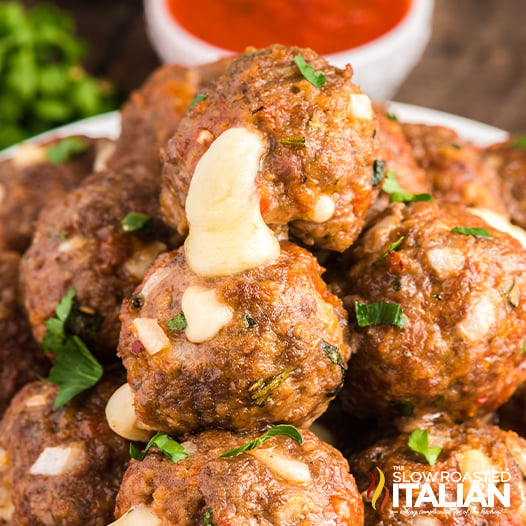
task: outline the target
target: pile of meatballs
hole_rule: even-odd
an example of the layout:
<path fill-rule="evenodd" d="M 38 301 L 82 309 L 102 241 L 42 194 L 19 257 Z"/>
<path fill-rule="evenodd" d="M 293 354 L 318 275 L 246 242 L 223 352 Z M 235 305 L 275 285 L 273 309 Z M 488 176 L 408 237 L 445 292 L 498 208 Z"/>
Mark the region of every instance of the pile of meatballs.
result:
<path fill-rule="evenodd" d="M 120 135 L 115 141 L 75 136 L 75 148 L 61 159 L 48 153 L 63 149 L 64 137 L 23 145 L 0 163 L 0 311 L 0 524 L 19 526 L 368 525 L 526 525 L 526 345 L 526 176 L 526 143 L 520 136 L 481 149 L 445 127 L 403 123 L 378 101 L 374 103 L 352 81 L 352 68 L 336 69 L 311 50 L 273 45 L 200 67 L 163 66 L 122 106 Z M 506 471 L 512 488 L 508 507 L 497 501 L 491 513 L 474 503 L 466 514 L 451 506 L 436 513 L 429 499 L 411 514 L 408 502 L 377 501 L 370 475 L 381 473 L 389 489 L 402 466 L 407 473 Z M 49 371 L 60 366 L 63 376 L 82 377 L 82 365 L 65 359 L 49 332 L 58 323 L 101 364 L 102 378 L 61 405 L 56 403 L 63 387 Z M 416 429 L 438 453 L 434 462 L 411 444 Z M 302 440 L 277 431 L 294 425 Z M 166 453 L 171 447 L 184 452 L 176 458 Z M 445 489 L 451 502 L 457 484 Z M 64 314 L 64 297 L 72 302 Z"/>

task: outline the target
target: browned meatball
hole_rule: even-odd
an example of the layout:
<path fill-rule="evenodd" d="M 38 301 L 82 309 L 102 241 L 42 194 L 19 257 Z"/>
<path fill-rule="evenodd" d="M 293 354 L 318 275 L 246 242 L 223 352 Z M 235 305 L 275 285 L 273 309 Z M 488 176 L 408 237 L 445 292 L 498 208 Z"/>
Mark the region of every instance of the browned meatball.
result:
<path fill-rule="evenodd" d="M 308 252 L 288 242 L 282 242 L 280 259 L 273 263 L 231 276 L 215 278 L 203 278 L 191 272 L 186 263 L 183 250 L 162 255 L 151 268 L 131 299 L 125 300 L 121 314 L 122 328 L 119 350 L 128 373 L 128 381 L 135 396 L 136 415 L 141 423 L 154 429 L 180 435 L 213 426 L 239 431 L 263 428 L 269 424 L 282 422 L 307 426 L 323 412 L 341 385 L 350 350 L 346 342 L 346 318 L 340 300 L 331 294 L 320 277 L 322 269 Z"/>
<path fill-rule="evenodd" d="M 0 416 L 2 415 L 10 400 L 21 387 L 41 375 L 45 375 L 48 368 L 48 362 L 33 337 L 31 329 L 19 295 L 18 286 L 18 271 L 20 256 L 15 252 L 0 251 L 0 360 L 1 364 L 0 373 Z"/>
<path fill-rule="evenodd" d="M 486 150 L 484 154 L 486 162 L 495 168 L 500 177 L 502 196 L 508 212 L 511 218 L 511 221 L 523 228 L 526 228 L 526 147 L 519 141 L 520 137 L 513 137 L 508 141 L 493 145 Z"/>
<path fill-rule="evenodd" d="M 220 77 L 214 89 L 204 90 L 206 98 L 195 105 L 182 121 L 178 131 L 168 144 L 163 172 L 162 209 L 167 222 L 184 234 L 187 230 L 184 207 L 191 180 L 198 163 L 213 142 L 227 130 L 239 127 L 258 133 L 265 146 L 255 184 L 263 218 L 272 228 L 290 223 L 292 232 L 306 244 L 342 251 L 350 245 L 362 228 L 366 212 L 372 200 L 372 167 L 376 152 L 373 136 L 376 123 L 370 100 L 351 81 L 352 69 L 340 70 L 333 67 L 311 50 L 276 45 L 262 50 L 250 49 L 233 59 L 225 74 Z M 295 55 L 301 55 L 307 64 L 325 76 L 326 84 L 317 88 L 303 77 L 294 60 Z"/>
<path fill-rule="evenodd" d="M 209 524 L 220 526 L 249 524 L 302 526 L 363 525 L 363 506 L 353 478 L 348 472 L 348 464 L 339 452 L 306 430 L 302 431 L 303 445 L 288 437 L 278 435 L 268 440 L 256 449 L 230 457 L 217 458 L 227 452 L 258 436 L 257 434 L 235 435 L 225 431 L 211 430 L 192 437 L 183 445 L 190 457 L 175 463 L 154 449 L 143 461 L 132 461 L 123 481 L 117 500 L 117 518 L 132 508 L 150 510 L 163 525 L 194 526 Z M 205 514 L 209 522 L 204 522 Z"/>
<path fill-rule="evenodd" d="M 64 140 L 57 139 L 38 145 L 22 145 L 14 157 L 0 162 L 0 249 L 14 250 L 23 252 L 30 243 L 34 228 L 34 224 L 40 210 L 54 198 L 61 197 L 79 185 L 84 178 L 92 172 L 98 149 L 104 142 L 79 136 L 75 138 L 85 149 L 80 148 L 77 154 L 63 162 L 50 162 L 46 154 L 49 148 L 55 147 Z"/>
<path fill-rule="evenodd" d="M 58 410 L 52 410 L 58 390 L 54 384 L 42 381 L 31 383 L 15 396 L 0 425 L 0 492 L 2 499 L 0 506 L 0 516 L 11 526 L 102 526 L 111 521 L 116 495 L 129 460 L 129 447 L 128 442 L 114 434 L 109 428 L 104 417 L 105 404 L 118 382 L 112 379 L 102 381 L 93 389 L 79 396 Z"/>
<path fill-rule="evenodd" d="M 158 209 L 158 182 L 141 164 L 119 172 L 110 171 L 97 173 L 88 178 L 83 185 L 60 201 L 56 201 L 44 209 L 39 218 L 33 243 L 23 257 L 21 271 L 25 289 L 25 303 L 36 339 L 41 342 L 46 330 L 45 321 L 54 317 L 57 304 L 72 286 L 76 290 L 75 303 L 79 314 L 74 332 L 80 336 L 97 357 L 104 361 L 115 360 L 120 328 L 119 317 L 120 306 L 124 297 L 129 296 L 142 279 L 147 268 L 161 252 L 166 250 L 166 229 L 160 221 Z M 121 223 L 129 213 L 142 213 L 152 218 L 151 228 L 126 231 Z"/>
<path fill-rule="evenodd" d="M 382 440 L 350 459 L 351 470 L 365 499 L 365 526 L 501 526 L 508 525 L 519 526 L 526 523 L 526 484 L 523 477 L 526 472 L 526 441 L 511 432 L 506 432 L 492 425 L 470 424 L 455 425 L 439 417 L 422 420 L 412 419 L 403 423 L 403 430 L 397 435 Z M 440 448 L 438 456 L 435 462 L 431 456 L 428 461 L 424 455 L 409 447 L 410 435 L 427 431 L 427 440 L 429 448 Z M 374 498 L 374 489 L 379 488 L 379 469 L 385 475 L 385 486 L 381 493 Z M 371 487 L 371 474 L 375 474 L 375 485 Z M 390 495 L 386 501 L 386 489 Z"/>
<path fill-rule="evenodd" d="M 490 209 L 507 216 L 506 208 L 502 197 L 498 175 L 494 169 L 483 161 L 481 150 L 469 141 L 464 140 L 454 131 L 445 127 L 403 123 L 402 128 L 412 148 L 414 156 L 419 166 L 424 169 L 431 185 L 433 195 L 448 202 L 466 204 L 464 205 Z"/>
<path fill-rule="evenodd" d="M 523 350 L 526 337 L 526 252 L 515 239 L 490 227 L 482 220 L 458 205 L 419 202 L 408 205 L 396 204 L 391 206 L 377 223 L 368 230 L 352 250 L 352 261 L 347 275 L 345 304 L 349 311 L 351 336 L 357 351 L 343 392 L 348 409 L 360 415 L 384 414 L 399 409 L 407 411 L 411 408 L 433 412 L 437 406 L 459 418 L 490 412 L 506 401 L 526 376 L 526 355 Z M 376 302 L 392 304 L 387 309 L 401 309 L 399 322 L 395 316 L 383 322 L 371 316 L 362 321 L 372 324 L 359 327 L 356 311 L 370 309 Z M 454 232 L 455 228 L 483 228 L 491 237 Z"/>

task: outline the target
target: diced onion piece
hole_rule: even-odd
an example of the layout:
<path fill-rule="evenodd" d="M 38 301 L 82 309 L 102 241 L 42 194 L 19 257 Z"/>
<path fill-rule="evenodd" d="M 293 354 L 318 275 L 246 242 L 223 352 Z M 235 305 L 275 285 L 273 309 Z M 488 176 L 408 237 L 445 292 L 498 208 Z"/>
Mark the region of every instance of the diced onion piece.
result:
<path fill-rule="evenodd" d="M 87 238 L 80 236 L 74 236 L 67 239 L 60 243 L 57 249 L 58 253 L 67 253 L 73 251 L 80 251 L 88 242 Z"/>
<path fill-rule="evenodd" d="M 335 205 L 334 201 L 330 196 L 326 195 L 321 195 L 318 199 L 315 205 L 312 218 L 312 222 L 321 223 L 328 221 L 334 214 L 335 210 Z"/>
<path fill-rule="evenodd" d="M 369 120 L 373 119 L 373 110 L 371 101 L 369 97 L 365 94 L 352 94 L 350 102 L 350 110 L 352 114 L 355 118 Z"/>
<path fill-rule="evenodd" d="M 134 399 L 132 391 L 129 384 L 125 383 L 115 391 L 108 401 L 105 410 L 106 417 L 109 427 L 117 434 L 126 439 L 134 441 L 147 442 L 150 437 L 150 433 L 144 429 L 140 428 L 138 424 L 138 420 L 134 408 Z"/>
<path fill-rule="evenodd" d="M 144 283 L 140 292 L 143 297 L 147 301 L 149 294 L 154 290 L 172 274 L 172 268 L 168 267 L 162 267 L 151 274 L 148 278 Z"/>
<path fill-rule="evenodd" d="M 105 170 L 107 167 L 107 163 L 109 159 L 113 154 L 115 150 L 115 145 L 114 141 L 109 140 L 105 140 L 99 139 L 97 145 L 96 154 L 93 165 L 93 172 L 97 172 Z"/>
<path fill-rule="evenodd" d="M 84 446 L 80 443 L 75 443 L 69 446 L 64 446 L 46 447 L 41 453 L 28 472 L 33 475 L 38 475 L 55 476 L 67 473 L 75 469 L 75 467 L 82 463 L 85 456 Z"/>
<path fill-rule="evenodd" d="M 150 506 L 139 506 L 131 508 L 126 513 L 117 520 L 106 526 L 161 526 L 161 521 L 155 514 Z"/>
<path fill-rule="evenodd" d="M 47 396 L 43 394 L 37 394 L 32 396 L 25 401 L 25 406 L 28 407 L 39 407 L 47 404 L 49 400 L 48 396 Z"/>
<path fill-rule="evenodd" d="M 152 318 L 137 318 L 133 320 L 133 326 L 137 332 L 137 336 L 139 340 L 150 355 L 153 355 L 169 347 L 170 343 L 169 339 L 156 320 Z"/>
<path fill-rule="evenodd" d="M 228 306 L 219 302 L 217 298 L 215 289 L 209 289 L 198 286 L 190 286 L 184 292 L 182 298 L 182 310 L 187 322 L 185 333 L 189 341 L 196 343 L 204 342 L 214 337 L 221 329 L 224 326 L 230 322 L 233 316 L 232 309 Z"/>
<path fill-rule="evenodd" d="M 437 247 L 427 251 L 426 256 L 428 262 L 439 279 L 446 279 L 452 277 L 460 272 L 464 266 L 465 262 L 465 257 L 461 250 L 453 248 L 445 247 L 441 248 Z"/>
<path fill-rule="evenodd" d="M 477 298 L 468 309 L 466 316 L 459 324 L 457 328 L 461 336 L 471 342 L 474 342 L 484 337 L 492 328 L 496 324 L 497 310 L 497 306 L 501 299 L 497 291 L 491 290 L 486 290 L 483 295 Z"/>
<path fill-rule="evenodd" d="M 289 481 L 300 484 L 306 484 L 311 482 L 311 476 L 307 464 L 278 453 L 277 454 L 273 448 L 257 448 L 249 452 L 249 453 L 267 466 L 272 472 Z"/>
<path fill-rule="evenodd" d="M 508 234 L 518 240 L 525 249 L 526 247 L 526 231 L 518 226 L 511 224 L 505 216 L 491 210 L 480 208 L 469 208 L 470 212 L 478 216 L 495 229 Z"/>
<path fill-rule="evenodd" d="M 142 280 L 146 272 L 158 255 L 167 250 L 167 248 L 165 244 L 159 241 L 154 241 L 138 250 L 125 262 L 124 267 L 127 273 L 137 279 Z"/>
<path fill-rule="evenodd" d="M 475 479 L 474 473 L 494 472 L 497 468 L 483 451 L 479 449 L 462 449 L 454 454 L 455 458 L 458 464 L 459 470 L 465 477 L 463 484 L 468 490 L 471 486 L 471 482 Z M 482 483 L 485 481 L 483 480 L 478 483 Z"/>
<path fill-rule="evenodd" d="M 260 201 L 256 181 L 262 156 L 265 151 L 265 145 L 259 133 L 243 128 L 231 128 L 219 136 L 211 145 L 198 162 L 191 181 L 186 202 L 186 213 L 189 225 L 189 234 L 184 245 L 187 262 L 190 268 L 197 274 L 208 277 L 230 275 L 260 266 L 275 260 L 279 257 L 280 249 L 279 243 L 273 233 L 263 221 L 260 210 Z"/>

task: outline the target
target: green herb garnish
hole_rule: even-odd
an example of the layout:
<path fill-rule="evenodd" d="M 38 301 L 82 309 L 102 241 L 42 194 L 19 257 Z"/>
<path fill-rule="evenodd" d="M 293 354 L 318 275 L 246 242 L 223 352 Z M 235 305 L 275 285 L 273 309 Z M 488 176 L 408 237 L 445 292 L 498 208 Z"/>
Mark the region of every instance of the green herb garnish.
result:
<path fill-rule="evenodd" d="M 215 526 L 212 519 L 212 511 L 210 507 L 208 507 L 205 512 L 203 516 L 203 526 Z"/>
<path fill-rule="evenodd" d="M 402 315 L 402 308 L 397 304 L 392 303 L 378 302 L 368 305 L 355 301 L 356 318 L 359 326 L 362 327 L 379 324 L 391 324 L 403 328 L 408 319 Z"/>
<path fill-rule="evenodd" d="M 305 137 L 301 136 L 296 136 L 298 137 L 284 137 L 279 139 L 280 143 L 287 146 L 298 147 L 302 148 L 305 147 Z"/>
<path fill-rule="evenodd" d="M 181 444 L 180 444 L 171 438 L 166 434 L 159 432 L 151 438 L 142 452 L 132 443 L 130 443 L 130 456 L 134 459 L 141 461 L 146 457 L 152 447 L 154 446 L 169 457 L 174 464 L 188 457 L 188 455 Z"/>
<path fill-rule="evenodd" d="M 53 408 L 57 409 L 65 404 L 78 394 L 95 385 L 101 379 L 103 372 L 102 367 L 79 337 L 68 333 L 68 322 L 72 313 L 76 292 L 74 288 L 70 288 L 68 292 L 57 305 L 55 317 L 45 321 L 46 331 L 43 340 L 42 345 L 45 352 L 55 353 L 56 358 L 55 363 L 51 369 L 47 380 L 58 385 L 59 389 Z"/>
<path fill-rule="evenodd" d="M 522 135 L 513 140 L 510 144 L 511 147 L 518 148 L 526 148 L 526 135 Z"/>
<path fill-rule="evenodd" d="M 191 103 L 189 107 L 189 110 L 192 110 L 197 103 L 201 101 L 206 100 L 208 97 L 208 95 L 197 93 Z"/>
<path fill-rule="evenodd" d="M 389 253 L 396 250 L 403 241 L 405 238 L 405 236 L 402 236 L 399 238 L 389 246 L 387 250 L 376 260 L 371 265 L 375 265 L 379 262 L 386 258 Z"/>
<path fill-rule="evenodd" d="M 393 171 L 389 170 L 385 178 L 382 188 L 383 191 L 390 195 L 390 202 L 402 202 L 431 201 L 433 200 L 432 196 L 426 193 L 418 194 L 411 194 L 402 189 L 399 184 Z"/>
<path fill-rule="evenodd" d="M 88 147 L 87 143 L 78 137 L 67 137 L 57 143 L 47 147 L 46 150 L 46 156 L 49 162 L 55 164 L 68 162 L 69 161 L 76 156 L 86 151 Z"/>
<path fill-rule="evenodd" d="M 281 424 L 273 427 L 259 437 L 248 442 L 237 448 L 231 450 L 219 456 L 219 458 L 235 456 L 243 452 L 252 450 L 260 446 L 264 442 L 272 437 L 280 435 L 289 437 L 297 441 L 301 445 L 303 442 L 303 438 L 300 432 L 292 425 Z"/>
<path fill-rule="evenodd" d="M 413 451 L 424 456 L 430 466 L 433 466 L 437 459 L 442 449 L 440 446 L 429 446 L 428 431 L 426 430 L 415 429 L 411 433 L 408 440 L 408 447 Z"/>
<path fill-rule="evenodd" d="M 324 86 L 326 82 L 325 75 L 321 71 L 317 71 L 311 66 L 307 64 L 304 59 L 299 55 L 294 56 L 294 60 L 304 78 L 315 87 L 319 88 Z"/>
<path fill-rule="evenodd" d="M 341 355 L 339 348 L 322 339 L 323 346 L 322 350 L 333 364 L 340 366 L 343 376 L 346 372 L 346 367 Z"/>
<path fill-rule="evenodd" d="M 169 330 L 182 330 L 186 328 L 187 326 L 187 321 L 185 316 L 184 313 L 180 313 L 168 321 L 166 325 Z"/>
<path fill-rule="evenodd" d="M 389 112 L 386 112 L 385 115 L 387 119 L 395 121 L 398 121 L 398 117 L 394 114 Z"/>
<path fill-rule="evenodd" d="M 153 227 L 153 218 L 148 215 L 136 212 L 130 212 L 122 219 L 121 224 L 123 231 L 128 232 L 137 231 L 141 231 L 150 232 Z"/>
<path fill-rule="evenodd" d="M 278 388 L 281 384 L 289 375 L 293 371 L 290 368 L 268 378 L 258 380 L 249 386 L 248 390 L 252 401 L 259 407 L 263 407 L 274 390 Z"/>
<path fill-rule="evenodd" d="M 481 237 L 492 238 L 492 236 L 486 229 L 474 227 L 475 228 L 463 227 L 455 227 L 451 229 L 451 232 L 458 233 L 465 235 L 470 235 L 476 237 Z"/>
<path fill-rule="evenodd" d="M 373 175 L 371 179 L 371 183 L 373 187 L 377 186 L 379 184 L 383 181 L 385 177 L 386 165 L 385 161 L 375 160 L 373 163 Z"/>

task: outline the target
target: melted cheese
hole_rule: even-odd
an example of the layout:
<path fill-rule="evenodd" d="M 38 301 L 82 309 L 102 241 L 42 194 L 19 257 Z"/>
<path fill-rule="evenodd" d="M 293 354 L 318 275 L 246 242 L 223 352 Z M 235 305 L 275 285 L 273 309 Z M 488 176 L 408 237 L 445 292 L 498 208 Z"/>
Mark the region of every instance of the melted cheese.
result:
<path fill-rule="evenodd" d="M 138 340 L 139 340 L 150 355 L 153 355 L 165 349 L 169 348 L 170 342 L 168 337 L 158 323 L 154 318 L 137 318 L 133 320 L 133 325 L 137 335 Z"/>
<path fill-rule="evenodd" d="M 126 513 L 117 520 L 106 526 L 161 526 L 161 521 L 155 514 L 150 506 L 138 506 L 129 509 Z"/>
<path fill-rule="evenodd" d="M 38 164 L 47 163 L 47 152 L 45 147 L 40 145 L 28 143 L 26 144 L 20 144 L 16 149 L 12 161 L 15 166 L 19 168 L 23 168 Z"/>
<path fill-rule="evenodd" d="M 192 286 L 187 288 L 183 294 L 182 301 L 182 310 L 187 322 L 185 333 L 189 341 L 196 343 L 204 342 L 214 337 L 226 324 L 230 322 L 233 316 L 233 312 L 231 308 L 217 300 L 215 289 L 209 289 L 197 286 Z"/>
<path fill-rule="evenodd" d="M 205 276 L 216 276 L 229 275 L 257 267 L 275 260 L 279 257 L 280 249 L 277 239 L 262 219 L 256 181 L 265 147 L 262 138 L 258 133 L 242 128 L 233 128 L 226 131 L 216 139 L 198 162 L 190 186 L 186 202 L 186 213 L 189 225 L 189 234 L 185 243 L 185 252 L 188 265 L 195 273 Z"/>
<path fill-rule="evenodd" d="M 491 210 L 479 208 L 470 208 L 470 212 L 482 218 L 484 221 L 497 230 L 504 232 L 510 235 L 520 242 L 523 247 L 526 248 L 526 231 L 519 227 L 510 223 L 506 217 Z"/>
<path fill-rule="evenodd" d="M 55 476 L 64 474 L 71 471 L 83 461 L 85 457 L 84 447 L 80 442 L 69 446 L 64 446 L 46 447 L 41 453 L 28 472 L 33 475 L 38 475 Z"/>

